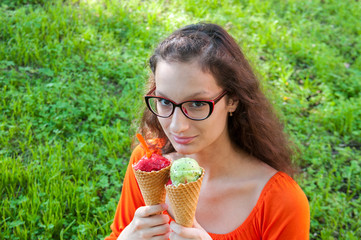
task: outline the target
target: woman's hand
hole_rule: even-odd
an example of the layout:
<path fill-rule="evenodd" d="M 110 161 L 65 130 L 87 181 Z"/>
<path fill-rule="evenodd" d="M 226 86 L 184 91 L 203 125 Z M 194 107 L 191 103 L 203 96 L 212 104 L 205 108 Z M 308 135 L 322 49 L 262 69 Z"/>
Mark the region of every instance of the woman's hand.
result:
<path fill-rule="evenodd" d="M 188 239 L 197 240 L 212 240 L 212 239 L 208 234 L 198 223 L 194 218 L 194 221 L 193 228 L 190 228 L 184 227 L 174 222 L 171 222 L 170 227 L 173 232 L 170 235 L 170 240 L 184 240 Z"/>
<path fill-rule="evenodd" d="M 167 210 L 168 206 L 165 204 L 161 204 L 157 205 L 140 207 L 136 210 L 134 217 L 131 223 L 124 229 L 120 235 L 117 240 L 168 240 L 170 232 L 170 228 L 168 223 L 170 219 L 168 215 L 162 214 L 163 211 Z"/>

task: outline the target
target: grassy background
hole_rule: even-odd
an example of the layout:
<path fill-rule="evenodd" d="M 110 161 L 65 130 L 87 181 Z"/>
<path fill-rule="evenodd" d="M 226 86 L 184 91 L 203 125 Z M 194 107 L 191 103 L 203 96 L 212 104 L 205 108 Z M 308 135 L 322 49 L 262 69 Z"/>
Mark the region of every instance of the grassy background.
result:
<path fill-rule="evenodd" d="M 361 24 L 361 2 L 354 0 L 263 1 L 259 0 L 241 1 L 194 1 L 187 0 L 167 1 L 65 0 L 61 1 L 29 0 L 0 0 L 0 239 L 100 239 L 108 234 L 120 193 L 124 172 L 131 150 L 132 137 L 135 133 L 142 101 L 143 87 L 148 75 L 147 60 L 158 41 L 178 27 L 200 21 L 211 21 L 224 26 L 237 40 L 261 77 L 265 91 L 276 107 L 289 135 L 301 150 L 295 158 L 302 170 L 297 179 L 310 201 L 311 213 L 311 239 L 361 239 L 361 211 L 361 120 Z"/>

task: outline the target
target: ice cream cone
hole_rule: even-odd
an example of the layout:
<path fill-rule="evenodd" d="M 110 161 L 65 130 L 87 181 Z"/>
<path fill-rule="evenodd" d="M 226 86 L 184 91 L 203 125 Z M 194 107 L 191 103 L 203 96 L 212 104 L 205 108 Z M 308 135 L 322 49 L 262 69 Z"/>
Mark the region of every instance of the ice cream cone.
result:
<path fill-rule="evenodd" d="M 170 165 L 158 171 L 153 171 L 149 172 L 138 170 L 133 170 L 136 178 L 143 197 L 145 202 L 146 206 L 159 204 L 165 202 L 166 193 L 164 185 L 166 184 L 169 178 Z"/>
<path fill-rule="evenodd" d="M 192 227 L 198 201 L 199 195 L 204 174 L 204 169 L 202 169 L 202 174 L 197 181 L 184 184 L 182 183 L 177 186 L 169 185 L 166 186 L 166 192 L 168 196 L 174 215 L 175 221 L 179 224 L 186 227 Z"/>

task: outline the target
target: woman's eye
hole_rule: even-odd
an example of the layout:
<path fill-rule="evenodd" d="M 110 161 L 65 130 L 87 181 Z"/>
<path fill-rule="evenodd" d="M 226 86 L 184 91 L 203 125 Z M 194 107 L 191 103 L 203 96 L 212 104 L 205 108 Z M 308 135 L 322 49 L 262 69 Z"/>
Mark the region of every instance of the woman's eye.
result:
<path fill-rule="evenodd" d="M 169 100 L 163 99 L 159 99 L 159 103 L 164 106 L 168 106 L 172 104 L 171 103 Z"/>
<path fill-rule="evenodd" d="M 197 101 L 191 103 L 191 107 L 195 108 L 199 108 L 204 106 L 207 105 L 203 102 L 195 102 Z"/>

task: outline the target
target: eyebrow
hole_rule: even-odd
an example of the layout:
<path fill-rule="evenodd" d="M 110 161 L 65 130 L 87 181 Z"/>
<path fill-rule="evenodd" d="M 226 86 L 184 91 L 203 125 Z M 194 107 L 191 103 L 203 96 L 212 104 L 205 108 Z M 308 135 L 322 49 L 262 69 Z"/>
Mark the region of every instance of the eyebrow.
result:
<path fill-rule="evenodd" d="M 187 96 L 187 98 L 192 99 L 192 98 L 196 98 L 198 96 L 209 93 L 205 91 L 200 91 L 198 92 L 197 92 L 191 95 Z M 164 94 L 156 89 L 156 94 L 167 98 L 171 99 L 170 97 L 165 94 Z"/>

